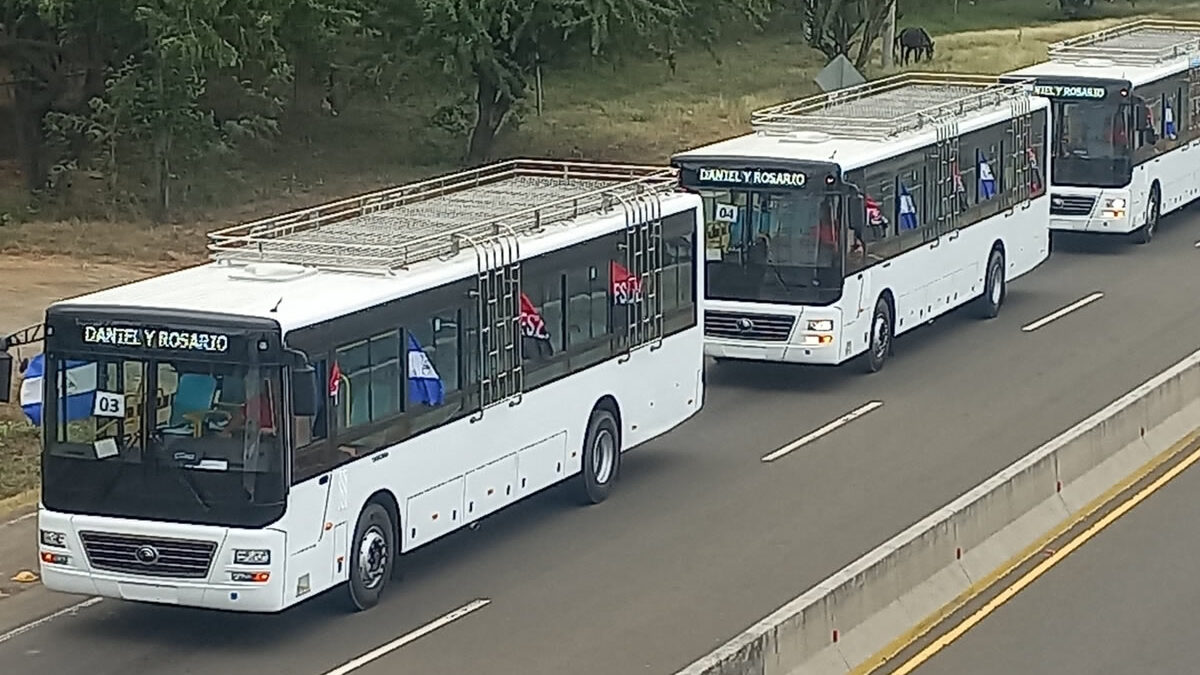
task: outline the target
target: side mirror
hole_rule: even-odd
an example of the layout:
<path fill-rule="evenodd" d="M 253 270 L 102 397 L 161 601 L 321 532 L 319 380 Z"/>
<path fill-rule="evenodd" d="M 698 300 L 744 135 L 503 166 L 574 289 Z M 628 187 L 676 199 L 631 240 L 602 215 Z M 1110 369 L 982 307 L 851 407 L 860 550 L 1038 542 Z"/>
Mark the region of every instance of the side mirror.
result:
<path fill-rule="evenodd" d="M 846 196 L 847 222 L 851 232 L 864 232 L 866 228 L 866 220 L 865 201 L 864 196 L 860 193 L 853 193 Z"/>
<path fill-rule="evenodd" d="M 13 365 L 14 361 L 12 355 L 6 352 L 0 352 L 0 403 L 10 403 L 12 384 L 13 386 Z"/>
<path fill-rule="evenodd" d="M 292 407 L 293 414 L 299 416 L 316 416 L 318 405 L 318 393 L 316 373 L 315 369 L 310 366 L 292 368 L 291 385 Z"/>

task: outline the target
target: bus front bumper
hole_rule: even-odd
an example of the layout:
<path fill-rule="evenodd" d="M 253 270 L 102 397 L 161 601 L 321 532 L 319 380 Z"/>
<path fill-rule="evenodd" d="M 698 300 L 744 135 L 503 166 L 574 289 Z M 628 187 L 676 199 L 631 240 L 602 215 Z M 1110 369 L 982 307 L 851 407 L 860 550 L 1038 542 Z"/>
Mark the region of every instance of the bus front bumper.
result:
<path fill-rule="evenodd" d="M 119 519 L 59 514 L 42 509 L 39 514 L 39 559 L 41 579 L 45 587 L 54 591 L 150 603 L 246 612 L 275 612 L 284 608 L 286 540 L 283 533 L 275 530 L 240 530 L 228 528 L 139 522 Z M 152 573 L 174 565 L 172 543 L 181 541 L 191 545 L 197 542 L 216 543 L 202 578 L 182 578 Z M 271 550 L 271 563 L 262 565 L 234 564 L 234 549 Z M 138 563 L 139 549 L 149 557 L 148 547 L 157 549 L 153 555 L 160 563 Z M 57 545 L 47 545 L 46 537 L 54 538 Z M 114 567 L 138 571 L 117 571 Z M 149 571 L 137 570 L 141 564 Z M 90 543 L 84 546 L 85 535 Z"/>

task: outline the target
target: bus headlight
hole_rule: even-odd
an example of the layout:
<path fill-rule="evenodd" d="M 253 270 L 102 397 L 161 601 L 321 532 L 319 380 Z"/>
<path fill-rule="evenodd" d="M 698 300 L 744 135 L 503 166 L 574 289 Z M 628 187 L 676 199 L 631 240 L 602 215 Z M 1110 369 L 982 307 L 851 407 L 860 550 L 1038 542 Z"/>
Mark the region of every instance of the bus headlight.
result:
<path fill-rule="evenodd" d="M 266 549 L 234 549 L 234 564 L 257 565 L 265 565 L 270 564 L 271 560 L 270 550 Z"/>
<path fill-rule="evenodd" d="M 832 331 L 834 326 L 833 320 L 827 319 L 822 320 L 808 320 L 807 325 L 809 331 Z"/>
<path fill-rule="evenodd" d="M 1123 210 L 1126 206 L 1126 200 L 1122 198 L 1105 199 L 1105 208 L 1110 209 Z"/>
<path fill-rule="evenodd" d="M 66 537 L 64 533 L 54 531 L 40 530 L 40 541 L 42 545 L 61 548 L 66 548 Z"/>

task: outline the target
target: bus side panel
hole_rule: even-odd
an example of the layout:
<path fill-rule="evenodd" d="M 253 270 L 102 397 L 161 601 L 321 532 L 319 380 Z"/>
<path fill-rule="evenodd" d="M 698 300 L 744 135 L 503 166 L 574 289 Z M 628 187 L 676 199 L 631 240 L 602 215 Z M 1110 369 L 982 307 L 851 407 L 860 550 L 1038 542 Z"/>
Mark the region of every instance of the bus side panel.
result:
<path fill-rule="evenodd" d="M 1141 198 L 1142 206 L 1139 222 L 1144 223 L 1149 187 L 1156 178 L 1161 184 L 1161 211 L 1164 215 L 1185 206 L 1195 198 L 1198 192 L 1196 179 L 1200 160 L 1197 156 L 1200 144 L 1194 143 L 1187 146 L 1182 146 L 1146 162 L 1142 166 L 1147 173 L 1147 177 Z"/>
<path fill-rule="evenodd" d="M 413 549 L 544 488 L 579 473 L 588 418 L 598 399 L 608 394 L 618 402 L 624 430 L 623 447 L 629 448 L 675 427 L 700 409 L 701 399 L 696 392 L 704 342 L 700 326 L 664 339 L 659 348 L 640 347 L 623 364 L 616 358 L 524 394 L 516 405 L 504 403 L 488 408 L 477 422 L 463 418 L 346 465 L 352 499 L 349 514 L 350 529 L 367 496 L 383 489 L 394 494 L 404 521 L 401 528 L 402 551 Z"/>

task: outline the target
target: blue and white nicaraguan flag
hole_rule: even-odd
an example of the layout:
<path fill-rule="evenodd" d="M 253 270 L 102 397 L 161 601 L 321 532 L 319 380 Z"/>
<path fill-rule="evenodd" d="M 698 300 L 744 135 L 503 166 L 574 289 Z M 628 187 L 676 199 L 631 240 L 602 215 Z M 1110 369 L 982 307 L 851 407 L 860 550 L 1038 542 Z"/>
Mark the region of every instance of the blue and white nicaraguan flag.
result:
<path fill-rule="evenodd" d="M 977 149 L 977 159 L 980 195 L 981 199 L 990 199 L 996 194 L 996 182 L 990 165 L 981 151 Z"/>
<path fill-rule="evenodd" d="M 899 186 L 898 203 L 898 217 L 899 225 L 901 230 L 909 230 L 918 228 L 918 217 L 915 206 L 915 203 L 906 185 L 902 181 Z"/>
<path fill-rule="evenodd" d="M 443 384 L 430 359 L 412 333 L 408 334 L 408 364 L 409 394 L 410 400 L 419 401 L 428 406 L 436 406 L 444 403 L 445 393 Z"/>
<path fill-rule="evenodd" d="M 66 394 L 65 409 L 66 421 L 74 421 L 87 418 L 92 414 L 97 383 L 97 367 L 95 363 L 79 361 L 69 361 L 65 363 Z M 29 362 L 23 374 L 20 396 L 20 403 L 23 411 L 34 425 L 41 425 L 43 411 L 42 396 L 45 373 L 45 362 L 43 354 L 37 354 Z"/>

